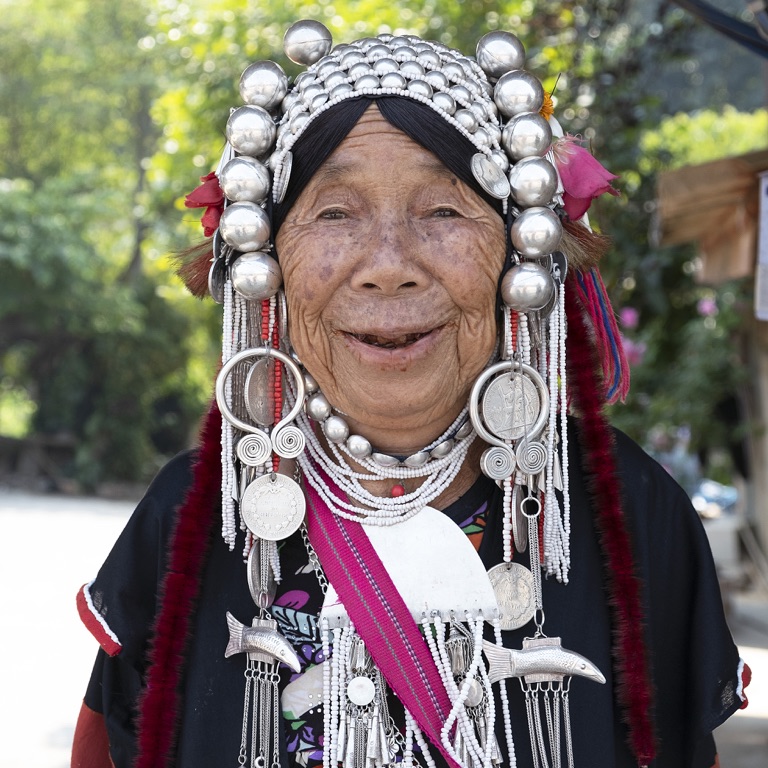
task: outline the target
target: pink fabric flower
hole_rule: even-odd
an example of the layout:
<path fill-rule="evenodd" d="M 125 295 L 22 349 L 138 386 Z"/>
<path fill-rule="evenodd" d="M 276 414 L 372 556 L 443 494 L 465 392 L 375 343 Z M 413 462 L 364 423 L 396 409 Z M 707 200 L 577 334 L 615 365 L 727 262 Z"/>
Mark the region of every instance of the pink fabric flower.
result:
<path fill-rule="evenodd" d="M 201 219 L 205 236 L 209 237 L 213 235 L 218 226 L 221 215 L 224 209 L 224 195 L 215 172 L 211 172 L 199 180 L 203 183 L 185 197 L 185 206 L 189 208 L 207 208 Z"/>
<path fill-rule="evenodd" d="M 564 190 L 563 198 L 565 210 L 570 219 L 575 220 L 581 217 L 589 208 L 593 199 L 606 192 L 615 196 L 619 195 L 619 191 L 612 187 L 610 182 L 618 177 L 608 171 L 594 158 L 590 152 L 578 143 L 581 139 L 569 134 L 553 143 L 552 147 L 556 166 L 561 178 Z"/>

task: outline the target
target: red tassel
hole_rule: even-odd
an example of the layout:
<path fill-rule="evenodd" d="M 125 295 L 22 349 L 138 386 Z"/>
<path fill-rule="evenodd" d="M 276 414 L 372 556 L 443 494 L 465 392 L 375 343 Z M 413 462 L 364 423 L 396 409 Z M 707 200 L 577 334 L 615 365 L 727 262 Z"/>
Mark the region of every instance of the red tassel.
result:
<path fill-rule="evenodd" d="M 215 403 L 207 415 L 201 434 L 201 445 L 193 470 L 193 483 L 184 502 L 178 510 L 168 561 L 168 570 L 161 586 L 161 606 L 156 619 L 145 688 L 139 702 L 138 731 L 138 753 L 135 768 L 158 768 L 168 763 L 174 746 L 179 714 L 179 694 L 191 621 L 200 590 L 204 562 L 215 529 L 217 504 L 221 483 L 220 441 L 221 417 Z"/>
<path fill-rule="evenodd" d="M 601 389 L 597 375 L 598 359 L 572 277 L 566 293 L 566 309 L 569 328 L 568 339 L 568 373 L 573 401 L 581 415 L 578 436 L 582 449 L 583 464 L 607 570 L 607 582 L 613 619 L 613 655 L 618 687 L 618 698 L 629 733 L 630 746 L 640 765 L 648 765 L 655 756 L 655 741 L 651 715 L 653 700 L 646 649 L 643 638 L 643 619 L 640 595 L 640 584 L 634 572 L 634 559 L 629 535 L 625 523 L 616 471 L 612 433 L 602 411 Z"/>

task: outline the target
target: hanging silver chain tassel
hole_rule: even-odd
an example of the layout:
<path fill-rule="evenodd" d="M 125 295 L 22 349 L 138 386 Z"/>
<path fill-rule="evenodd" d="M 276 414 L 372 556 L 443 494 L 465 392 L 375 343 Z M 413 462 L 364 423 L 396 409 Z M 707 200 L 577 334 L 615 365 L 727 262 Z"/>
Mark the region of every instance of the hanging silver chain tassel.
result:
<path fill-rule="evenodd" d="M 259 609 L 259 615 L 253 619 L 250 627 L 244 625 L 228 611 L 226 615 L 230 638 L 225 653 L 226 658 L 242 653 L 247 654 L 241 740 L 238 758 L 239 768 L 280 768 L 280 709 L 278 685 L 279 681 L 278 666 L 282 662 L 298 673 L 301 669 L 299 659 L 289 642 L 277 631 L 277 622 L 266 612 L 275 597 L 274 542 L 256 539 L 251 548 L 248 559 L 248 584 L 253 599 Z"/>

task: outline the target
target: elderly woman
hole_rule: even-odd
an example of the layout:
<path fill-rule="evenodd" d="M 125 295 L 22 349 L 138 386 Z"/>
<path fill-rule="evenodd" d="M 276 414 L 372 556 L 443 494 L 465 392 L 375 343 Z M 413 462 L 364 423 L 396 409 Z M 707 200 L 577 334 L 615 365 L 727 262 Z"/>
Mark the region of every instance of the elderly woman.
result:
<path fill-rule="evenodd" d="M 272 61 L 250 65 L 240 82 L 245 103 L 230 115 L 224 158 L 189 204 L 204 204 L 213 244 L 182 270 L 194 292 L 207 288 L 224 306 L 223 362 L 198 451 L 178 456 L 158 475 L 97 577 L 79 595 L 80 614 L 102 645 L 77 727 L 74 766 L 306 766 L 380 768 L 394 764 L 478 768 L 490 765 L 709 768 L 717 762 L 711 732 L 744 703 L 744 669 L 725 625 L 713 565 L 699 521 L 680 488 L 629 439 L 608 429 L 600 413 L 603 391 L 613 398 L 626 390 L 619 341 L 595 263 L 602 246 L 581 215 L 612 178 L 561 131 L 539 82 L 523 69 L 523 46 L 509 33 L 492 32 L 479 42 L 476 59 L 412 36 L 370 38 L 331 48 L 330 33 L 317 22 L 298 22 L 285 34 L 287 56 L 309 68 L 291 84 Z"/>

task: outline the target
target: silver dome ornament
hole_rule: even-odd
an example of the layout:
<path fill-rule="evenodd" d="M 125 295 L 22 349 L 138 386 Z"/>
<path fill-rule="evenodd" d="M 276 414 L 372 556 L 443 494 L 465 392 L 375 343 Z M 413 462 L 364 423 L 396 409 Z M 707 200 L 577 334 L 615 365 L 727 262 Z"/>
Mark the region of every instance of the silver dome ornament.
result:
<path fill-rule="evenodd" d="M 342 443 L 346 441 L 349 436 L 349 428 L 346 422 L 340 416 L 331 415 L 322 423 L 322 429 L 328 440 L 334 443 Z"/>
<path fill-rule="evenodd" d="M 440 89 L 445 89 L 449 87 L 449 82 L 446 76 L 440 70 L 433 70 L 426 73 L 424 78 L 433 88 Z"/>
<path fill-rule="evenodd" d="M 438 459 L 443 458 L 450 453 L 455 443 L 454 440 L 449 438 L 435 446 L 430 452 L 430 456 L 434 459 Z"/>
<path fill-rule="evenodd" d="M 354 84 L 355 91 L 360 91 L 364 89 L 376 89 L 380 87 L 380 82 L 378 77 L 372 74 L 367 74 L 357 79 Z"/>
<path fill-rule="evenodd" d="M 247 105 L 238 108 L 230 115 L 226 128 L 226 138 L 232 146 L 238 153 L 255 157 L 260 157 L 270 150 L 275 142 L 276 132 L 276 125 L 266 110 L 258 106 Z"/>
<path fill-rule="evenodd" d="M 312 375 L 305 371 L 303 375 L 306 392 L 310 395 L 313 394 L 319 390 L 319 386 L 318 384 Z"/>
<path fill-rule="evenodd" d="M 427 99 L 431 99 L 433 94 L 433 89 L 425 80 L 415 79 L 409 82 L 406 89 L 411 93 L 417 94 Z"/>
<path fill-rule="evenodd" d="M 270 189 L 270 174 L 265 165 L 253 158 L 246 156 L 232 158 L 224 167 L 219 175 L 219 182 L 222 190 L 227 198 L 232 202 L 247 201 L 258 203 L 263 202 Z"/>
<path fill-rule="evenodd" d="M 552 132 L 547 120 L 536 112 L 526 112 L 515 116 L 504 126 L 501 139 L 502 145 L 511 159 L 517 161 L 525 157 L 540 156 L 545 155 L 551 145 L 552 139 Z"/>
<path fill-rule="evenodd" d="M 361 459 L 369 457 L 372 453 L 372 448 L 371 444 L 367 439 L 360 435 L 352 434 L 346 441 L 346 446 L 348 451 L 354 458 Z"/>
<path fill-rule="evenodd" d="M 425 451 L 420 451 L 411 455 L 404 459 L 403 464 L 408 467 L 417 468 L 424 466 L 430 458 L 429 452 Z"/>
<path fill-rule="evenodd" d="M 538 79 L 530 73 L 520 69 L 505 73 L 498 81 L 494 89 L 494 100 L 500 112 L 505 116 L 510 117 L 525 112 L 538 112 L 543 104 L 544 94 L 543 87 Z"/>
<path fill-rule="evenodd" d="M 347 96 L 355 91 L 352 85 L 346 82 L 338 84 L 331 90 L 330 95 L 330 99 L 339 99 L 347 97 Z"/>
<path fill-rule="evenodd" d="M 368 48 L 366 52 L 367 59 L 370 61 L 375 61 L 378 59 L 391 56 L 392 52 L 388 46 L 376 41 L 378 43 Z"/>
<path fill-rule="evenodd" d="M 502 171 L 506 173 L 509 169 L 510 166 L 509 159 L 505 152 L 500 150 L 493 150 L 491 154 L 491 159 Z"/>
<path fill-rule="evenodd" d="M 347 74 L 341 70 L 335 68 L 325 79 L 325 85 L 330 91 L 332 93 L 334 88 L 339 85 L 347 85 Z"/>
<path fill-rule="evenodd" d="M 453 117 L 467 132 L 472 133 L 476 130 L 479 124 L 476 115 L 468 109 L 463 108 L 456 111 Z"/>
<path fill-rule="evenodd" d="M 397 72 L 399 69 L 399 63 L 390 57 L 382 57 L 373 63 L 373 71 L 377 76 L 382 77 L 382 76 L 392 72 Z"/>
<path fill-rule="evenodd" d="M 266 253 L 260 252 L 245 252 L 230 267 L 230 277 L 233 289 L 244 298 L 251 300 L 261 300 L 270 298 L 275 295 L 282 285 L 282 274 L 281 269 L 277 261 Z"/>
<path fill-rule="evenodd" d="M 510 187 L 509 182 L 503 170 L 489 157 L 482 153 L 476 153 L 471 160 L 471 167 L 473 175 L 477 182 L 488 194 L 497 199 L 502 200 L 506 199 L 510 193 Z"/>
<path fill-rule="evenodd" d="M 237 251 L 247 252 L 260 250 L 268 241 L 270 236 L 270 224 L 268 216 L 260 206 L 251 202 L 244 201 L 234 203 L 226 208 L 222 214 L 219 224 L 219 229 L 225 242 Z"/>
<path fill-rule="evenodd" d="M 512 266 L 506 273 L 502 279 L 500 289 L 501 299 L 507 307 L 518 312 L 526 312 L 542 310 L 549 302 L 555 291 L 554 282 L 548 270 L 539 264 L 528 262 L 524 262 Z"/>
<path fill-rule="evenodd" d="M 400 65 L 399 70 L 402 75 L 408 79 L 424 79 L 426 73 L 424 67 L 415 60 L 405 60 Z"/>
<path fill-rule="evenodd" d="M 208 277 L 208 287 L 209 293 L 214 301 L 219 304 L 224 304 L 224 297 L 226 278 L 226 269 L 225 260 L 221 258 L 215 258 L 211 264 Z"/>
<path fill-rule="evenodd" d="M 309 397 L 306 402 L 305 408 L 308 416 L 315 421 L 322 422 L 326 419 L 331 416 L 332 410 L 330 403 L 322 393 L 318 391 Z"/>
<path fill-rule="evenodd" d="M 288 86 L 288 79 L 282 68 L 276 62 L 266 60 L 252 63 L 244 71 L 241 76 L 239 86 L 240 95 L 246 104 L 258 106 L 270 111 L 279 105 L 287 94 Z"/>
<path fill-rule="evenodd" d="M 391 72 L 382 76 L 380 80 L 380 84 L 382 88 L 392 88 L 398 90 L 405 90 L 407 87 L 407 80 L 398 72 Z"/>
<path fill-rule="evenodd" d="M 522 211 L 511 227 L 511 238 L 513 246 L 523 256 L 533 258 L 540 258 L 548 255 L 557 249 L 562 236 L 562 225 L 557 215 L 550 209 L 546 207 L 532 207 Z"/>
<path fill-rule="evenodd" d="M 433 94 L 432 101 L 439 109 L 449 115 L 453 115 L 456 110 L 456 102 L 450 94 L 442 91 L 438 91 Z"/>
<path fill-rule="evenodd" d="M 332 37 L 330 31 L 320 22 L 313 20 L 301 20 L 291 25 L 284 35 L 283 46 L 287 57 L 295 63 L 305 66 L 309 66 L 317 62 L 331 50 L 332 44 Z"/>
<path fill-rule="evenodd" d="M 520 40 L 514 35 L 506 31 L 496 30 L 486 34 L 478 41 L 476 49 L 476 59 L 478 64 L 489 77 L 499 78 L 507 72 L 523 67 L 525 60 L 525 49 Z"/>
<path fill-rule="evenodd" d="M 558 182 L 558 174 L 551 162 L 541 157 L 528 157 L 520 160 L 511 168 L 509 175 L 512 197 L 522 207 L 526 207 L 546 205 L 551 202 L 557 190 Z"/>
<path fill-rule="evenodd" d="M 385 453 L 375 452 L 370 456 L 379 466 L 386 467 L 391 467 L 398 466 L 401 462 L 395 457 Z"/>
<path fill-rule="evenodd" d="M 417 59 L 420 64 L 426 68 L 431 69 L 436 69 L 440 67 L 441 60 L 438 54 L 432 50 L 426 49 L 428 50 L 417 50 Z"/>

